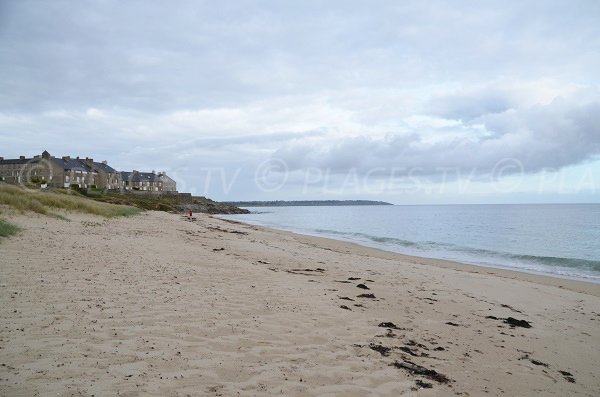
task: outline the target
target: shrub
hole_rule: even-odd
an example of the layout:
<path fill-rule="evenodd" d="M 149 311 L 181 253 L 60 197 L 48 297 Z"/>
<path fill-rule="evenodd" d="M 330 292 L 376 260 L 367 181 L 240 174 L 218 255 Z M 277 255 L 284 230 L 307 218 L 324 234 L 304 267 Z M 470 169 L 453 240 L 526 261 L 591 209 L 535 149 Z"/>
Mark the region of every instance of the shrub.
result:
<path fill-rule="evenodd" d="M 0 237 L 7 237 L 11 235 L 13 235 L 19 232 L 20 228 L 19 227 L 15 225 L 0 219 Z"/>

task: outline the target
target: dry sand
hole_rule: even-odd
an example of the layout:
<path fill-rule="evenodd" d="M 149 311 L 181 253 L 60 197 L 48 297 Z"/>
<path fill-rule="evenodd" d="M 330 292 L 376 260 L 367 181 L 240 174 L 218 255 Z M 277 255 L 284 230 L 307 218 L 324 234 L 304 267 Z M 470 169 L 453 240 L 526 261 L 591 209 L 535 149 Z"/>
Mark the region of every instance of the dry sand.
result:
<path fill-rule="evenodd" d="M 68 214 L 70 222 L 39 216 L 15 216 L 11 220 L 25 228 L 21 235 L 0 241 L 0 394 L 4 396 L 62 395 L 247 396 L 277 395 L 296 396 L 496 396 L 600 396 L 600 286 L 397 255 L 342 242 L 296 235 L 200 216 L 194 223 L 168 213 L 148 212 L 132 218 L 105 220 L 97 217 Z M 392 363 L 412 364 L 434 371 L 419 375 Z M 530 322 L 532 328 L 510 327 L 503 319 L 510 317 Z M 359 294 L 374 294 L 375 298 L 360 298 Z"/>

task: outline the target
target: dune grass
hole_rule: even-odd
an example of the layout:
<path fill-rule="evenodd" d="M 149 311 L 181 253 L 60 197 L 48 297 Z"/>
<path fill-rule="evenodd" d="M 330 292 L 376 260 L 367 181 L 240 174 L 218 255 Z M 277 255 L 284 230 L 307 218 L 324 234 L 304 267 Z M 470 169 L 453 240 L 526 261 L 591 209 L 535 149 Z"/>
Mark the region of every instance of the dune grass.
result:
<path fill-rule="evenodd" d="M 90 197 L 93 199 L 100 202 L 132 206 L 146 210 L 165 211 L 170 211 L 179 212 L 176 197 L 145 195 L 123 194 L 110 192 L 100 196 Z"/>
<path fill-rule="evenodd" d="M 0 219 L 0 237 L 7 237 L 15 234 L 19 232 L 20 228 L 19 227 L 15 225 Z"/>
<path fill-rule="evenodd" d="M 103 203 L 94 201 L 78 194 L 74 194 L 67 191 L 60 193 L 29 190 L 19 186 L 14 185 L 0 184 L 0 205 L 5 205 L 20 212 L 33 212 L 45 215 L 60 216 L 51 210 L 60 209 L 70 212 L 76 212 L 93 214 L 109 218 L 121 216 L 132 216 L 142 211 L 140 209 L 128 206 Z"/>

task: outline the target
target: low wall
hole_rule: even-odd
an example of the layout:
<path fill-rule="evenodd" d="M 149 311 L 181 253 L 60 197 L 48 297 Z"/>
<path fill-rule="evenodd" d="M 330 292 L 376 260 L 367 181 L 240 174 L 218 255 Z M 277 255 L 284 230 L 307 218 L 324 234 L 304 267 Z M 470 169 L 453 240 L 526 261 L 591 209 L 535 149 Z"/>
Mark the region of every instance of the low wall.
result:
<path fill-rule="evenodd" d="M 175 191 L 150 191 L 136 190 L 114 189 L 110 189 L 109 192 L 113 193 L 117 193 L 137 195 L 141 195 L 164 196 L 176 196 L 180 194 L 179 192 Z"/>

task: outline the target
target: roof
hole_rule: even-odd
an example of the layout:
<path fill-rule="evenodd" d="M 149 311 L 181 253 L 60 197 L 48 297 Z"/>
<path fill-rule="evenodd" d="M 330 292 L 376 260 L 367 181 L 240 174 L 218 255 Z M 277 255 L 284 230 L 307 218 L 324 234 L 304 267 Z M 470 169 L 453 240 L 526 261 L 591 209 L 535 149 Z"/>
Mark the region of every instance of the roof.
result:
<path fill-rule="evenodd" d="M 138 172 L 131 172 L 121 171 L 121 177 L 123 181 L 138 182 L 160 182 L 161 180 L 159 176 L 154 173 Z"/>
<path fill-rule="evenodd" d="M 175 182 L 175 181 L 164 173 L 160 174 L 159 177 L 161 179 L 165 179 L 170 181 Z"/>
<path fill-rule="evenodd" d="M 117 171 L 113 168 L 111 167 L 107 164 L 102 163 L 94 162 L 94 166 L 103 171 L 109 173 L 117 173 Z"/>
<path fill-rule="evenodd" d="M 95 172 L 83 159 L 72 158 L 65 160 L 64 158 L 50 157 L 49 160 L 66 170 L 74 170 L 78 171 Z M 46 161 L 48 160 L 39 157 L 20 159 L 4 159 L 0 160 L 0 164 L 5 165 L 24 165 L 30 163 L 37 163 L 42 160 Z M 94 168 L 99 169 L 108 173 L 115 173 L 119 172 L 107 164 L 94 162 Z M 50 155 L 46 150 L 42 155 Z"/>
<path fill-rule="evenodd" d="M 6 159 L 0 160 L 0 164 L 25 164 L 32 161 L 33 160 L 39 160 L 37 159 L 33 159 L 29 158 L 31 159 Z"/>
<path fill-rule="evenodd" d="M 81 160 L 77 159 L 72 159 L 66 160 L 62 158 L 52 158 L 51 160 L 53 161 L 65 170 L 69 170 L 84 171 L 89 172 L 93 170 Z"/>

